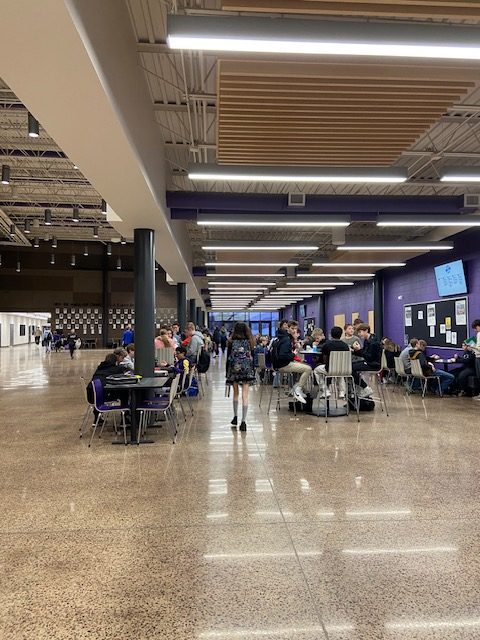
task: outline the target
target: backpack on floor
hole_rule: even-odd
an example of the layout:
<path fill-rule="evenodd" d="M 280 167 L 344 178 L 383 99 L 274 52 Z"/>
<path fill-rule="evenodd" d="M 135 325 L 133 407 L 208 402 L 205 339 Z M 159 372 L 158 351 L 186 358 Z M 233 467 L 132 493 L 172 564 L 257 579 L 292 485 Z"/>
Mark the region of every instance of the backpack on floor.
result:
<path fill-rule="evenodd" d="M 289 411 L 295 411 L 294 406 L 296 403 L 296 413 L 301 412 L 312 413 L 313 409 L 313 399 L 310 395 L 306 395 L 306 403 L 294 402 L 289 402 Z"/>
<path fill-rule="evenodd" d="M 210 364 L 210 354 L 204 349 L 202 349 L 200 353 L 199 358 L 197 364 L 197 369 L 199 373 L 205 373 L 208 371 Z"/>
<path fill-rule="evenodd" d="M 375 407 L 375 403 L 373 399 L 369 398 L 359 398 L 359 411 L 364 412 L 369 412 L 373 411 Z M 349 411 L 356 411 L 354 399 L 353 397 L 349 397 L 348 401 L 349 405 Z"/>

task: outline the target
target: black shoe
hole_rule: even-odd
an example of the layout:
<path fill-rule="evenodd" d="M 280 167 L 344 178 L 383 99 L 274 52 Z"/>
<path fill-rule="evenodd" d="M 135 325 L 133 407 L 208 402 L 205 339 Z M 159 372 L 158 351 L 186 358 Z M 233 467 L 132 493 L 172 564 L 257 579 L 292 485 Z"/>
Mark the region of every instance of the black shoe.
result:
<path fill-rule="evenodd" d="M 247 426 L 245 422 L 246 421 L 242 421 L 239 428 L 240 431 L 247 431 Z"/>
<path fill-rule="evenodd" d="M 236 428 L 238 423 L 238 419 L 236 415 L 232 420 L 231 423 L 232 428 Z"/>

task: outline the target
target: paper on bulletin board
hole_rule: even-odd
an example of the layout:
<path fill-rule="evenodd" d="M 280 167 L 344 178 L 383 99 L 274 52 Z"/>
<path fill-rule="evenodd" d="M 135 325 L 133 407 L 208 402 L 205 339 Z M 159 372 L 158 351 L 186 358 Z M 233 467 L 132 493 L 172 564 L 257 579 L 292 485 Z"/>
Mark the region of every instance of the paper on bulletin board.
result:
<path fill-rule="evenodd" d="M 435 326 L 430 326 L 430 337 L 433 338 L 435 337 Z"/>
<path fill-rule="evenodd" d="M 428 304 L 427 307 L 427 326 L 435 326 L 436 324 L 436 305 L 434 304 Z"/>
<path fill-rule="evenodd" d="M 406 327 L 410 327 L 413 326 L 412 319 L 412 308 L 408 306 L 408 308 L 406 305 L 405 310 L 405 325 Z"/>
<path fill-rule="evenodd" d="M 447 330 L 451 330 L 451 317 L 446 317 L 445 320 L 445 325 Z"/>
<path fill-rule="evenodd" d="M 456 325 L 467 325 L 466 314 L 466 300 L 465 299 L 461 300 L 455 300 L 455 307 Z"/>
<path fill-rule="evenodd" d="M 452 330 L 451 337 L 451 342 L 453 345 L 457 345 L 457 332 L 453 332 Z"/>
<path fill-rule="evenodd" d="M 424 318 L 424 314 L 423 310 L 418 310 L 418 314 L 417 317 L 419 320 L 423 320 Z"/>
<path fill-rule="evenodd" d="M 445 324 L 440 324 L 440 334 L 445 334 L 446 332 L 446 328 Z"/>
<path fill-rule="evenodd" d="M 447 343 L 451 343 L 451 334 L 452 334 L 451 330 L 447 330 L 446 333 L 446 341 Z"/>

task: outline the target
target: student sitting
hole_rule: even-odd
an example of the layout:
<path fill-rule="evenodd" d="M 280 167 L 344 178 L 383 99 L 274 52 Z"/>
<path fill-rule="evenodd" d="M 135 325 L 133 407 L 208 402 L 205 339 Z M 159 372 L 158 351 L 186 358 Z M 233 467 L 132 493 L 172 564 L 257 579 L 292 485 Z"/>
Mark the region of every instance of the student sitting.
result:
<path fill-rule="evenodd" d="M 469 377 L 476 375 L 475 363 L 476 359 L 475 353 L 465 341 L 462 344 L 463 353 L 461 355 L 455 354 L 455 359 L 461 366 L 453 370 L 452 373 L 455 377 L 455 387 L 458 395 L 465 395 L 469 397 L 473 395 L 468 383 L 469 381 Z"/>
<path fill-rule="evenodd" d="M 180 383 L 182 383 L 186 376 L 188 376 L 190 369 L 190 363 L 187 357 L 187 349 L 184 347 L 178 347 L 175 351 L 176 360 L 175 361 L 174 370 L 175 374 L 181 373 Z M 180 388 L 184 385 L 180 384 Z"/>
<path fill-rule="evenodd" d="M 383 347 L 385 353 L 388 369 L 395 369 L 395 363 L 394 358 L 400 356 L 401 350 L 400 345 L 395 344 L 390 338 L 386 337 L 382 339 L 381 343 Z"/>
<path fill-rule="evenodd" d="M 122 375 L 124 372 L 124 368 L 119 366 L 124 360 L 126 353 L 125 349 L 119 348 L 112 353 L 107 355 L 104 360 L 97 367 L 92 377 L 92 381 L 96 379 L 100 381 L 103 388 L 107 383 L 107 377 L 114 375 Z M 114 404 L 120 402 L 123 404 L 128 401 L 128 390 L 115 389 L 113 390 L 104 391 L 104 400 L 105 404 Z M 92 382 L 90 382 L 87 387 L 87 396 L 90 403 L 94 402 Z"/>
<path fill-rule="evenodd" d="M 267 350 L 268 346 L 268 337 L 266 336 L 261 336 L 258 343 L 255 348 L 254 351 L 254 366 L 258 368 L 258 355 L 261 354 L 265 354 Z"/>
<path fill-rule="evenodd" d="M 272 364 L 281 373 L 296 373 L 300 374 L 299 382 L 293 385 L 293 395 L 296 400 L 306 405 L 306 399 L 304 393 L 304 389 L 309 379 L 312 370 L 310 366 L 302 362 L 295 361 L 295 356 L 294 351 L 296 346 L 298 330 L 298 323 L 295 321 L 288 321 L 287 330 L 279 329 L 277 332 L 277 338 L 272 345 Z"/>
<path fill-rule="evenodd" d="M 314 373 L 319 389 L 320 397 L 324 397 L 330 395 L 330 392 L 325 390 L 325 382 L 327 377 L 330 357 L 331 352 L 336 351 L 350 351 L 349 347 L 342 339 L 342 328 L 338 326 L 334 326 L 331 331 L 331 339 L 325 341 L 322 347 L 323 364 L 319 365 L 314 369 Z M 343 385 L 340 385 L 339 394 L 339 398 L 345 398 L 345 384 L 343 380 Z"/>
<path fill-rule="evenodd" d="M 360 375 L 361 371 L 378 371 L 380 368 L 382 349 L 380 343 L 373 334 L 370 333 L 370 326 L 367 324 L 358 324 L 357 325 L 357 335 L 363 342 L 363 348 L 358 341 L 353 343 L 352 348 L 354 354 L 363 359 L 352 363 L 352 367 L 354 380 L 358 388 L 358 397 L 367 397 L 373 394 L 373 390 L 367 385 Z"/>
<path fill-rule="evenodd" d="M 399 357 L 404 369 L 405 373 L 410 374 L 411 369 L 410 351 L 415 350 L 419 342 L 417 338 L 412 338 L 409 343 L 400 353 Z"/>
<path fill-rule="evenodd" d="M 455 379 L 454 375 L 448 372 L 435 368 L 434 363 L 436 358 L 433 356 L 427 357 L 425 353 L 428 344 L 423 340 L 419 340 L 416 348 L 411 350 L 410 355 L 410 360 L 419 360 L 423 375 L 427 377 L 435 376 L 440 379 L 440 385 L 442 393 L 443 394 L 447 393 Z"/>
<path fill-rule="evenodd" d="M 127 354 L 121 362 L 121 366 L 125 367 L 125 368 L 133 371 L 134 369 L 135 349 L 135 345 L 132 343 L 126 346 L 126 354 Z"/>

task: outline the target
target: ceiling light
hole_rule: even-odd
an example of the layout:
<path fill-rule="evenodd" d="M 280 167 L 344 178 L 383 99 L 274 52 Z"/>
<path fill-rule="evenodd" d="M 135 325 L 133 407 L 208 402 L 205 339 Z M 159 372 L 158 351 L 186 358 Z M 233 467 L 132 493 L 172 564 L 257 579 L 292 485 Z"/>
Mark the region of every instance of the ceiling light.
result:
<path fill-rule="evenodd" d="M 108 242 L 106 249 L 107 256 L 111 256 L 112 254 L 112 245 L 109 243 Z"/>
<path fill-rule="evenodd" d="M 57 248 L 58 245 L 57 240 L 54 236 L 52 239 L 52 248 Z"/>
<path fill-rule="evenodd" d="M 446 167 L 441 171 L 440 181 L 445 182 L 480 182 L 480 167 Z"/>
<path fill-rule="evenodd" d="M 290 289 L 286 287 L 284 288 L 278 288 L 277 291 L 289 291 L 292 293 L 314 293 L 329 290 L 334 290 L 337 286 L 323 286 L 315 287 L 315 284 L 310 287 L 304 288 L 294 288 Z"/>
<path fill-rule="evenodd" d="M 377 227 L 468 227 L 475 227 L 480 226 L 480 215 L 447 216 L 443 215 L 439 216 L 428 215 L 424 217 L 406 215 L 404 216 L 377 216 Z"/>
<path fill-rule="evenodd" d="M 308 227 L 348 227 L 350 223 L 350 218 L 346 216 L 301 216 L 296 215 L 292 217 L 288 214 L 288 219 L 284 219 L 275 214 L 256 215 L 254 214 L 236 214 L 236 218 L 211 215 L 207 215 L 199 214 L 197 218 L 197 225 L 201 226 L 234 227 Z"/>
<path fill-rule="evenodd" d="M 83 256 L 84 254 L 84 256 L 88 256 L 88 247 L 85 243 L 84 248 Z"/>
<path fill-rule="evenodd" d="M 24 222 L 24 232 L 25 234 L 29 234 L 31 233 L 31 229 L 30 220 L 26 219 Z"/>
<path fill-rule="evenodd" d="M 341 267 L 346 267 L 350 268 L 355 267 L 401 267 L 406 266 L 406 262 L 387 263 L 389 262 L 355 262 L 349 263 L 337 262 L 332 263 L 312 263 L 312 267 L 330 267 L 334 268 Z"/>
<path fill-rule="evenodd" d="M 239 262 L 235 263 L 221 262 L 206 262 L 204 266 L 211 267 L 250 267 L 297 267 L 300 265 L 297 263 L 284 262 L 276 263 L 270 262 L 266 263 L 262 262 Z"/>
<path fill-rule="evenodd" d="M 237 277 L 241 278 L 258 277 L 282 278 L 286 275 L 277 273 L 240 273 L 242 274 L 234 273 L 217 273 L 207 273 L 205 277 Z"/>
<path fill-rule="evenodd" d="M 396 167 L 321 167 L 289 167 L 281 168 L 273 166 L 241 166 L 202 164 L 194 164 L 189 169 L 188 177 L 192 180 L 262 182 L 329 183 L 355 183 L 359 184 L 380 183 L 401 183 L 407 180 L 407 169 Z M 334 216 L 326 226 L 349 226 L 349 218 L 340 216 Z M 321 222 L 323 216 L 317 216 L 314 221 Z M 257 218 L 261 220 L 261 216 L 252 216 L 252 222 Z M 312 221 L 314 220 L 305 216 L 302 220 Z M 241 220 L 233 224 L 242 226 Z M 336 220 L 340 223 L 337 225 L 331 223 Z M 320 223 L 311 226 L 325 226 Z M 213 217 L 209 215 L 208 219 L 214 221 Z"/>
<path fill-rule="evenodd" d="M 299 288 L 300 287 L 307 287 L 305 288 L 316 286 L 314 287 L 331 286 L 350 286 L 355 283 L 349 281 L 347 282 L 327 282 L 309 283 L 311 282 L 305 283 L 298 282 L 294 282 L 286 282 L 287 286 L 291 286 Z"/>
<path fill-rule="evenodd" d="M 331 55 L 407 57 L 418 58 L 480 60 L 480 33 L 478 27 L 445 25 L 390 23 L 387 31 L 383 23 L 361 23 L 361 29 L 356 21 L 343 22 L 326 20 L 276 19 L 238 16 L 232 17 L 189 16 L 168 15 L 167 44 L 172 49 L 227 52 L 270 53 L 285 55 Z"/>
<path fill-rule="evenodd" d="M 12 238 L 15 237 L 16 233 L 16 228 L 14 224 L 11 224 L 9 234 Z"/>
<path fill-rule="evenodd" d="M 75 254 L 72 254 L 71 257 L 71 261 L 70 263 L 73 268 L 76 264 L 76 258 Z"/>
<path fill-rule="evenodd" d="M 103 199 L 102 198 L 101 205 L 101 210 L 102 214 L 107 214 L 107 204 L 105 200 Z"/>
<path fill-rule="evenodd" d="M 98 238 L 99 236 L 99 230 L 98 226 L 95 226 L 93 229 L 93 236 L 94 238 Z"/>
<path fill-rule="evenodd" d="M 39 239 L 40 238 L 36 237 L 34 239 L 34 245 L 33 243 L 34 248 L 39 248 Z"/>
<path fill-rule="evenodd" d="M 79 222 L 80 218 L 79 212 L 79 208 L 75 207 L 73 208 L 72 217 L 72 221 L 77 222 Z"/>
<path fill-rule="evenodd" d="M 10 166 L 6 164 L 3 164 L 1 170 L 1 184 L 7 185 L 10 184 Z"/>
<path fill-rule="evenodd" d="M 117 270 L 121 270 L 122 268 L 122 262 L 120 256 L 117 260 L 116 267 Z"/>
<path fill-rule="evenodd" d="M 439 242 L 419 242 L 417 243 L 413 242 L 406 244 L 392 242 L 391 244 L 381 243 L 376 244 L 372 243 L 368 243 L 360 245 L 351 244 L 347 244 L 337 247 L 337 250 L 354 251 L 410 251 L 415 252 L 421 250 L 449 250 L 453 249 L 453 245 Z"/>
<path fill-rule="evenodd" d="M 44 224 L 47 226 L 51 226 L 52 224 L 52 214 L 51 209 L 45 209 L 44 216 Z"/>
<path fill-rule="evenodd" d="M 298 274 L 297 277 L 299 278 L 334 277 L 372 277 L 376 274 L 372 273 L 310 273 L 306 274 Z"/>
<path fill-rule="evenodd" d="M 268 243 L 248 242 L 241 242 L 243 243 L 217 244 L 213 244 L 202 246 L 202 250 L 222 251 L 226 251 L 230 250 L 235 251 L 250 251 L 254 250 L 271 251 L 316 251 L 319 247 L 315 245 L 304 245 L 292 243 L 277 243 L 270 245 Z"/>
<path fill-rule="evenodd" d="M 231 286 L 235 285 L 244 286 L 243 283 L 235 282 L 224 282 L 218 281 L 220 282 L 209 282 L 208 284 L 209 286 L 214 285 L 227 285 Z M 250 284 L 254 284 L 260 286 L 264 285 L 268 287 L 269 286 L 273 286 L 277 283 L 273 282 L 262 282 L 260 283 L 247 283 Z"/>
<path fill-rule="evenodd" d="M 122 245 L 126 245 L 127 243 L 126 239 L 122 236 L 120 242 Z"/>
<path fill-rule="evenodd" d="M 55 255 L 53 252 L 51 255 L 50 264 L 55 264 Z"/>
<path fill-rule="evenodd" d="M 21 270 L 21 264 L 19 260 L 18 260 L 16 264 L 16 271 L 18 274 Z"/>
<path fill-rule="evenodd" d="M 28 115 L 28 136 L 34 138 L 39 137 L 39 123 L 33 115 L 29 112 Z"/>

